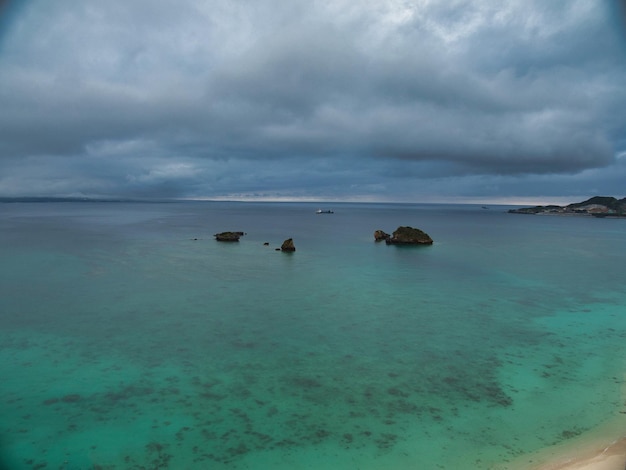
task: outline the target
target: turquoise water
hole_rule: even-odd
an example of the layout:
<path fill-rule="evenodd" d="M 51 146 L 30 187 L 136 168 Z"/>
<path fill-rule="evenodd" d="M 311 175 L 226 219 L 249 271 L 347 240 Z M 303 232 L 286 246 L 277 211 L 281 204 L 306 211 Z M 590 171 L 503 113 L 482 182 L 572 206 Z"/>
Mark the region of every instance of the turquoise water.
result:
<path fill-rule="evenodd" d="M 525 454 L 580 436 L 623 411 L 625 329 L 626 220 L 512 215 L 500 207 L 434 205 L 334 204 L 335 214 L 315 215 L 315 205 L 301 203 L 16 203 L 0 205 L 0 465 L 10 469 L 50 468 L 59 469 L 370 469 L 509 468 L 507 463 Z M 373 243 L 374 229 L 391 232 L 400 224 L 423 228 L 435 241 L 434 246 L 409 248 Z M 211 234 L 229 229 L 248 233 L 237 243 L 216 243 Z M 275 252 L 285 238 L 294 238 L 296 253 Z"/>

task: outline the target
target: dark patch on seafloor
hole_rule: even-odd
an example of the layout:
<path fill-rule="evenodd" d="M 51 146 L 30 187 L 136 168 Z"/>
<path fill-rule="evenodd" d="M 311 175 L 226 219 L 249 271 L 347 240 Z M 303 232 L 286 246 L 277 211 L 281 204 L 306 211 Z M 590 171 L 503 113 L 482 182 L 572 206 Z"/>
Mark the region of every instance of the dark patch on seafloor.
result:
<path fill-rule="evenodd" d="M 81 423 L 106 422 L 112 419 L 111 410 L 124 412 L 129 420 L 142 414 L 144 405 L 154 405 L 163 410 L 163 421 L 153 420 L 152 429 L 168 429 L 169 441 L 146 443 L 143 455 L 126 456 L 125 463 L 128 468 L 166 468 L 173 456 L 182 451 L 193 455 L 194 464 L 214 460 L 235 469 L 237 460 L 252 452 L 312 446 L 333 442 L 345 449 L 355 449 L 375 446 L 381 454 L 388 452 L 401 440 L 412 423 L 427 420 L 434 425 L 445 425 L 446 417 L 458 415 L 461 408 L 477 403 L 506 407 L 512 404 L 511 396 L 503 390 L 492 375 L 499 364 L 495 358 L 488 358 L 483 364 L 440 370 L 434 365 L 430 368 L 399 364 L 394 368 L 381 372 L 381 380 L 374 380 L 371 371 L 365 375 L 367 381 L 306 371 L 296 374 L 286 372 L 270 381 L 261 373 L 259 364 L 238 364 L 238 380 L 226 383 L 217 378 L 195 376 L 190 378 L 170 377 L 157 383 L 151 375 L 135 384 L 122 384 L 116 389 L 90 395 L 71 393 L 44 399 L 42 404 L 59 416 L 58 422 L 70 423 L 56 434 L 81 432 Z M 350 355 L 341 358 L 344 371 L 352 369 L 356 373 L 366 366 Z M 189 426 L 174 426 L 166 417 L 183 415 L 190 422 Z M 433 394 L 442 398 L 440 407 L 432 404 Z M 204 442 L 202 446 L 185 444 L 187 437 L 195 443 Z M 103 461 L 97 468 L 108 468 Z M 446 362 L 432 359 L 440 365 Z"/>

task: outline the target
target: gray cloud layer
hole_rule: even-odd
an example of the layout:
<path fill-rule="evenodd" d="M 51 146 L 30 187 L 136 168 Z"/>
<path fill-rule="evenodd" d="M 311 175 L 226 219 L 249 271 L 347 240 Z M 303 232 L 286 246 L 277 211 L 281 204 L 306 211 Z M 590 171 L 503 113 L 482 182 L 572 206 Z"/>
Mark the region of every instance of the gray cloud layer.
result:
<path fill-rule="evenodd" d="M 0 13 L 0 194 L 75 194 L 176 197 L 245 195 L 288 197 L 398 199 L 450 197 L 547 196 L 600 193 L 621 195 L 626 151 L 626 38 L 620 2 L 554 1 L 455 1 L 254 1 L 104 1 L 5 4 Z"/>

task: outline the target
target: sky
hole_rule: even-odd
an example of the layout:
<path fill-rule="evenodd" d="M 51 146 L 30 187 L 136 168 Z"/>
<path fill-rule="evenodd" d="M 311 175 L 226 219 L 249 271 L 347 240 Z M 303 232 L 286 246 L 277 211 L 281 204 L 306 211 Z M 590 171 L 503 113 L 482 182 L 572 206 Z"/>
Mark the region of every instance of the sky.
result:
<path fill-rule="evenodd" d="M 346 201 L 568 203 L 596 195 L 626 197 L 626 1 L 616 0 L 301 0 L 54 0 L 0 0 L 0 196 L 48 196 Z"/>

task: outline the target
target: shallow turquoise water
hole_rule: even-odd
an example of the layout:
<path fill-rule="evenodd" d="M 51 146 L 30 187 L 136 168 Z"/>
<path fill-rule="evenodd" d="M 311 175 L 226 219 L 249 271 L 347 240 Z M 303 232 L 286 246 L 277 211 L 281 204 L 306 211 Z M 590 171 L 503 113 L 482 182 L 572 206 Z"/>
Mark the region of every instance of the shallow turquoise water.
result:
<path fill-rule="evenodd" d="M 186 203 L 102 203 L 0 204 L 0 374 L 0 454 L 7 468 L 99 468 L 324 469 L 506 468 L 507 460 L 579 435 L 623 410 L 622 388 L 624 371 L 626 220 L 511 215 L 499 206 L 486 210 L 471 206 L 336 204 L 332 215 L 316 215 L 311 204 Z M 373 243 L 374 229 L 392 231 L 399 225 L 416 225 L 436 240 L 432 247 L 402 248 Z M 248 232 L 237 244 L 216 243 L 211 235 L 224 229 Z M 297 253 L 287 254 L 273 250 L 289 237 L 294 237 Z"/>

